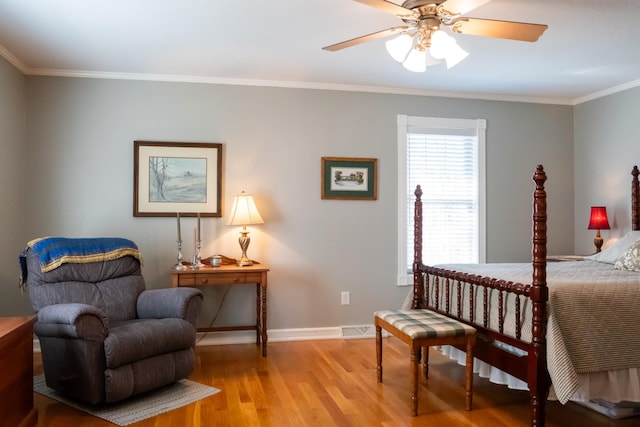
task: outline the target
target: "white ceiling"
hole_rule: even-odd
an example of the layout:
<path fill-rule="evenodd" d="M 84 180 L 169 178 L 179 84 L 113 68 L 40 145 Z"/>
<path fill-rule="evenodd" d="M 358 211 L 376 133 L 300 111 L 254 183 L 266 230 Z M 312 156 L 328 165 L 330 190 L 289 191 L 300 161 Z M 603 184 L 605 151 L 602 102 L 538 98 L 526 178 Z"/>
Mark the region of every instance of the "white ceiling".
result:
<path fill-rule="evenodd" d="M 425 73 L 411 73 L 388 56 L 382 39 L 334 52 L 322 51 L 324 46 L 402 24 L 399 18 L 374 8 L 349 0 L 0 0 L 0 54 L 27 75 L 65 75 L 322 88 L 510 99 L 573 104 L 624 88 L 640 85 L 640 24 L 640 0 L 493 0 L 467 14 L 472 17 L 548 24 L 548 28 L 538 42 L 532 43 L 456 34 L 457 43 L 471 55 L 449 71 L 444 65 L 429 67 Z"/>

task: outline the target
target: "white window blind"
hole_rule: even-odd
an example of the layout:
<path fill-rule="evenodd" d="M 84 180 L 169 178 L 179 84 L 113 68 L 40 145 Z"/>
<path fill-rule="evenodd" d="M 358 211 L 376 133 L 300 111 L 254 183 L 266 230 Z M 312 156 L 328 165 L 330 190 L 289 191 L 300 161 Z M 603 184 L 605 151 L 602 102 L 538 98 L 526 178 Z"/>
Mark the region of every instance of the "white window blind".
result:
<path fill-rule="evenodd" d="M 423 260 L 425 264 L 454 263 L 471 263 L 484 262 L 484 130 L 487 123 L 483 120 L 446 119 L 398 116 L 399 188 L 399 231 L 398 285 L 411 283 L 411 267 L 413 260 L 413 221 L 416 184 L 421 185 L 423 206 Z"/>

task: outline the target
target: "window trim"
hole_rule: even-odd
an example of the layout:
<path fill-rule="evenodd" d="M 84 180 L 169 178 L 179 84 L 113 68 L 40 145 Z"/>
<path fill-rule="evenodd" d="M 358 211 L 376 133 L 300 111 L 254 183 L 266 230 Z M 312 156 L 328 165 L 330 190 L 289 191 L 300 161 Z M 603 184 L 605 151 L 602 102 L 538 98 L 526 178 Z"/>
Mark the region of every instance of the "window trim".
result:
<path fill-rule="evenodd" d="M 486 119 L 466 119 L 444 118 L 397 115 L 397 122 L 398 138 L 397 142 L 398 192 L 398 233 L 397 286 L 407 286 L 413 284 L 413 273 L 405 271 L 407 258 L 407 239 L 414 236 L 407 236 L 407 203 L 405 198 L 407 193 L 407 164 L 406 160 L 407 150 L 407 136 L 409 127 L 423 127 L 433 129 L 463 129 L 467 132 L 475 131 L 478 144 L 478 240 L 478 254 L 480 263 L 486 263 Z"/>

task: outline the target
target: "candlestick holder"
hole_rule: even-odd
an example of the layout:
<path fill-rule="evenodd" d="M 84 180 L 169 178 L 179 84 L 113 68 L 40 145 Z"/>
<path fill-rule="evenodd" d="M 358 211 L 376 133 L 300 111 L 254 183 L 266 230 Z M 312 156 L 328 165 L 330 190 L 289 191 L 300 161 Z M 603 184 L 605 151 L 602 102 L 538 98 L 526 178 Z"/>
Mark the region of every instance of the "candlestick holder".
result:
<path fill-rule="evenodd" d="M 175 270 L 183 270 L 187 268 L 182 264 L 182 262 L 183 256 L 181 251 L 182 247 L 182 242 L 181 240 L 177 240 L 177 263 L 174 267 Z"/>
<path fill-rule="evenodd" d="M 194 258 L 192 268 L 194 269 L 198 269 L 202 267 L 204 267 L 204 265 L 201 261 L 201 255 L 200 251 L 201 247 L 201 240 L 197 238 L 196 243 L 196 250 L 194 254 Z"/>

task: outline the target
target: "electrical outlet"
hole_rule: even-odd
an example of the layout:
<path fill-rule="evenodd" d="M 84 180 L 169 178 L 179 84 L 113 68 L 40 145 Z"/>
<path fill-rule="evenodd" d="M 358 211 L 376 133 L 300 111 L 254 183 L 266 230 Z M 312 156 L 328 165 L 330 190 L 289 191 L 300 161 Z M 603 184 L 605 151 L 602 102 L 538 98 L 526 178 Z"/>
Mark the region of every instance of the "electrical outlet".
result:
<path fill-rule="evenodd" d="M 350 303 L 350 292 L 346 291 L 342 292 L 341 293 L 341 305 L 349 305 Z"/>

